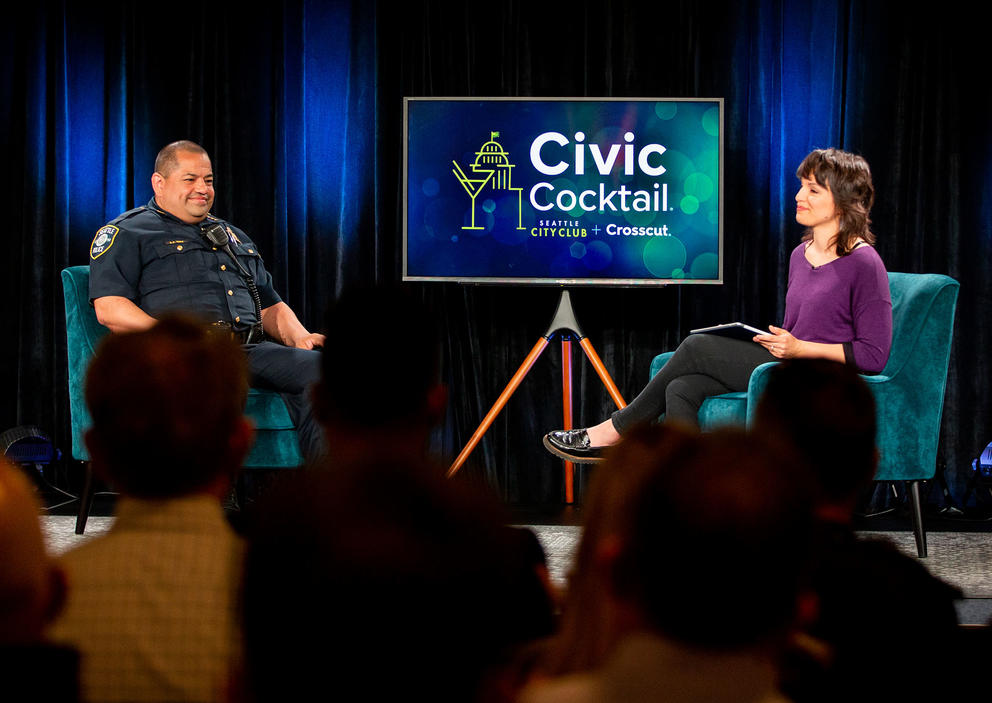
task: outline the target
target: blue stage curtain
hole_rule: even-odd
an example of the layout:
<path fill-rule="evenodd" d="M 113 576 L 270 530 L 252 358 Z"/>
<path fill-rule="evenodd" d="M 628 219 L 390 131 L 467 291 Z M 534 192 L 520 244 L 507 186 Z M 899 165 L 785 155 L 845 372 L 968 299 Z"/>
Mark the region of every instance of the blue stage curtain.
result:
<path fill-rule="evenodd" d="M 174 16 L 158 7 L 123 0 L 119 2 L 42 2 L 19 7 L 0 31 L 4 71 L 0 79 L 3 145 L 7 160 L 2 198 L 7 215 L 4 262 L 6 342 L 3 346 L 2 427 L 37 423 L 68 451 L 64 316 L 58 272 L 65 266 L 87 263 L 89 243 L 99 227 L 125 210 L 146 203 L 151 196 L 150 178 L 157 149 L 176 139 L 193 139 L 210 152 L 218 185 L 214 212 L 245 229 L 259 246 L 283 296 L 309 326 L 320 327 L 326 301 L 345 285 L 373 274 L 364 254 L 372 248 L 374 81 L 374 7 L 363 3 L 286 2 L 249 9 L 241 3 L 214 2 Z"/>
<path fill-rule="evenodd" d="M 0 428 L 37 423 L 68 450 L 63 310 L 57 272 L 66 265 L 85 263 L 92 234 L 117 213 L 148 201 L 153 156 L 164 143 L 186 137 L 209 150 L 217 177 L 216 211 L 255 237 L 283 295 L 311 327 L 319 325 L 324 303 L 350 283 L 399 279 L 402 245 L 402 96 L 723 96 L 726 100 L 724 286 L 642 290 L 592 289 L 572 293 L 580 323 L 628 399 L 646 383 L 649 358 L 675 346 L 689 328 L 737 317 L 761 325 L 782 320 L 787 256 L 802 235 L 794 221 L 795 168 L 809 149 L 834 145 L 864 154 L 872 166 L 878 191 L 873 220 L 880 253 L 891 271 L 948 273 L 962 284 L 945 410 L 941 456 L 955 494 L 962 493 L 970 462 L 992 437 L 989 304 L 992 300 L 992 92 L 986 90 L 978 24 L 945 10 L 866 0 L 662 2 L 603 1 L 468 3 L 440 0 L 412 0 L 403 4 L 294 0 L 252 8 L 223 0 L 178 13 L 130 2 L 42 2 L 19 6 L 0 27 L 0 135 L 7 160 L 0 196 L 6 217 L 2 259 L 5 333 L 0 360 Z M 559 293 L 549 289 L 419 284 L 420 294 L 436 309 L 445 331 L 444 371 L 452 402 L 435 444 L 449 456 L 460 449 L 550 320 Z M 464 470 L 494 485 L 512 502 L 557 501 L 561 490 L 560 464 L 540 449 L 541 434 L 560 425 L 558 345 L 544 355 Z M 576 351 L 576 423 L 588 425 L 605 417 L 612 404 Z"/>
<path fill-rule="evenodd" d="M 649 359 L 661 350 L 674 349 L 688 329 L 734 318 L 764 325 L 782 320 L 787 262 L 802 233 L 794 220 L 795 168 L 813 148 L 835 146 L 863 154 L 872 165 L 878 195 L 873 216 L 879 251 L 891 271 L 948 273 L 963 283 L 944 411 L 940 460 L 954 493 L 960 497 L 971 461 L 992 437 L 988 355 L 989 274 L 990 92 L 980 90 L 982 58 L 977 29 L 955 13 L 886 2 L 843 0 L 814 3 L 767 0 L 696 2 L 503 2 L 499 6 L 421 1 L 377 14 L 380 161 L 377 219 L 381 238 L 400 226 L 394 192 L 401 187 L 391 154 L 399 148 L 400 117 L 388 103 L 399 95 L 451 96 L 723 96 L 726 100 L 724 286 L 657 290 L 579 290 L 572 293 L 579 320 L 628 400 L 646 383 Z M 558 292 L 545 289 L 491 289 L 438 285 L 424 293 L 444 313 L 452 404 L 438 444 L 449 454 L 459 450 L 551 319 Z M 540 435 L 561 424 L 559 352 L 556 345 L 545 352 L 465 468 L 499 486 L 511 501 L 557 500 L 561 493 L 561 463 L 540 453 Z M 587 363 L 574 351 L 577 427 L 601 421 L 614 407 Z"/>

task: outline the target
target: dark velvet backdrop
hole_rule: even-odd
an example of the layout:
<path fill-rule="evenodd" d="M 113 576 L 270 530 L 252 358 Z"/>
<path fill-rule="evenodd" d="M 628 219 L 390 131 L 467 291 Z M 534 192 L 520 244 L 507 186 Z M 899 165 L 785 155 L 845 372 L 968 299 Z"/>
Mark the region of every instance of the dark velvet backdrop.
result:
<path fill-rule="evenodd" d="M 219 182 L 216 210 L 254 235 L 288 302 L 315 326 L 325 301 L 351 283 L 399 278 L 401 240 L 401 100 L 403 96 L 721 96 L 726 99 L 725 286 L 644 290 L 585 289 L 572 292 L 579 320 L 628 399 L 644 384 L 651 356 L 676 344 L 689 327 L 737 317 L 765 325 L 782 319 L 786 260 L 801 233 L 793 221 L 794 168 L 810 148 L 833 145 L 863 153 L 873 166 L 878 192 L 874 223 L 880 253 L 891 271 L 947 273 L 962 282 L 939 458 L 958 497 L 972 458 L 992 437 L 987 391 L 992 233 L 992 129 L 978 31 L 968 17 L 885 2 L 509 2 L 494 5 L 414 0 L 404 4 L 295 1 L 248 11 L 243 6 L 212 2 L 179 20 L 162 9 L 119 3 L 41 3 L 0 30 L 2 125 L 7 164 L 2 189 L 7 222 L 3 262 L 7 331 L 3 352 L 0 428 L 38 423 L 67 451 L 63 312 L 58 272 L 65 265 L 84 263 L 89 239 L 106 220 L 149 197 L 148 177 L 154 153 L 164 142 L 188 136 L 212 153 Z M 443 452 L 456 454 L 550 321 L 559 292 L 552 288 L 416 285 L 437 312 L 446 333 L 444 372 L 451 391 L 450 409 L 436 440 Z M 560 424 L 560 353 L 556 345 L 547 351 L 473 456 L 463 474 L 487 479 L 515 503 L 559 499 L 561 466 L 540 449 L 540 435 Z M 601 420 L 612 405 L 593 372 L 576 351 L 577 423 Z M 383 373 L 402 373 L 402 346 L 417 340 L 397 340 L 397 366 Z"/>

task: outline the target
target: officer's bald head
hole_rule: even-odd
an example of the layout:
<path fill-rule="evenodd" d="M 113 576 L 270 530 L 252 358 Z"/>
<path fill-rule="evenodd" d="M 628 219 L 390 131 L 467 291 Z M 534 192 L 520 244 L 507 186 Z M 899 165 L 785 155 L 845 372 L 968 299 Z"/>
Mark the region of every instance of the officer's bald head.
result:
<path fill-rule="evenodd" d="M 155 172 L 166 178 L 179 166 L 179 153 L 185 153 L 196 154 L 205 156 L 209 161 L 209 156 L 206 150 L 201 146 L 189 140 L 180 140 L 169 144 L 161 149 L 156 158 L 154 168 Z"/>

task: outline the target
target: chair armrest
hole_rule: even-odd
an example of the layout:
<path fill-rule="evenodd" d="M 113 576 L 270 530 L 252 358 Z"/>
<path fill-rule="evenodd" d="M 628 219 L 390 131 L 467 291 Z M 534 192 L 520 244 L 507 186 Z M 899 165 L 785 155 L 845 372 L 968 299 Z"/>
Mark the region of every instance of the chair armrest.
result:
<path fill-rule="evenodd" d="M 862 374 L 861 377 L 869 386 L 875 386 L 886 383 L 891 381 L 893 377 L 888 375 L 881 374 L 869 375 Z"/>
<path fill-rule="evenodd" d="M 674 350 L 673 351 L 665 352 L 654 357 L 651 362 L 649 370 L 649 380 L 655 376 L 674 354 Z"/>
<path fill-rule="evenodd" d="M 771 370 L 780 362 L 769 362 L 758 365 L 753 371 L 750 377 L 747 392 L 747 414 L 746 423 L 748 427 L 752 426 L 754 417 L 759 399 L 763 393 L 769 381 Z"/>

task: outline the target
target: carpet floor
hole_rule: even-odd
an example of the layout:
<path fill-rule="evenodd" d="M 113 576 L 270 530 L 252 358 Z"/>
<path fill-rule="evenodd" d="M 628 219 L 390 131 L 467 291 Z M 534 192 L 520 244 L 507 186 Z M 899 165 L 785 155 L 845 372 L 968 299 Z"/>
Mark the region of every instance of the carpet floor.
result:
<path fill-rule="evenodd" d="M 984 625 L 992 619 L 992 532 L 928 532 L 928 558 L 920 560 L 932 574 L 960 588 L 965 596 L 959 606 L 959 616 L 962 623 Z M 566 584 L 582 528 L 576 525 L 528 525 L 537 535 L 545 551 L 552 579 L 559 587 Z M 47 544 L 53 553 L 58 554 L 107 531 L 112 523 L 112 517 L 90 516 L 84 536 L 74 534 L 75 516 L 55 516 L 41 517 Z M 890 539 L 901 550 L 912 557 L 917 556 L 912 532 L 874 532 L 864 531 L 859 533 L 865 539 Z"/>

